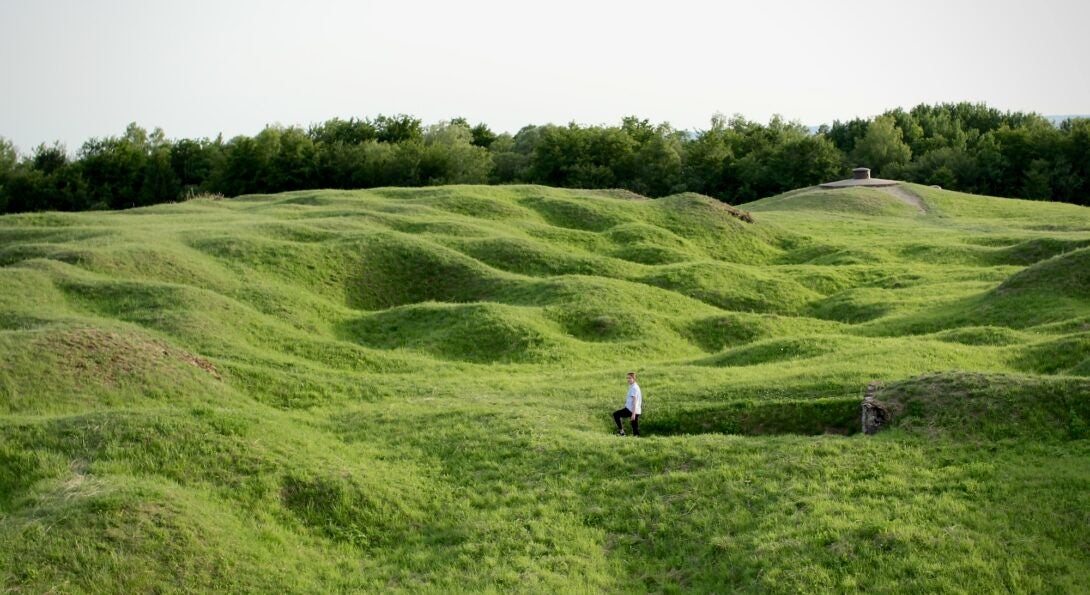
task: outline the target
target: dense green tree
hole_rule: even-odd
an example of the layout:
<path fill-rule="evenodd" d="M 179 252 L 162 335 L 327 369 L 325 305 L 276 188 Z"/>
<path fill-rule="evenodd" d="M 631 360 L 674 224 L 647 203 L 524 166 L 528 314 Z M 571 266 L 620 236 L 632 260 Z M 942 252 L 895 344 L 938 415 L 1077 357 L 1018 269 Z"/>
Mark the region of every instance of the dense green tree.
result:
<path fill-rule="evenodd" d="M 19 155 L 18 150 L 12 142 L 4 137 L 0 137 L 0 177 L 6 176 L 14 171 L 17 164 Z"/>
<path fill-rule="evenodd" d="M 176 177 L 183 188 L 195 190 L 208 182 L 219 158 L 222 157 L 222 142 L 218 140 L 214 142 L 206 140 L 182 139 L 172 145 L 170 152 L 170 163 Z"/>
<path fill-rule="evenodd" d="M 1085 196 L 1083 186 L 1083 178 L 1076 173 L 1065 157 L 1061 156 L 1050 162 L 1050 178 L 1051 194 L 1050 199 L 1054 200 L 1079 204 L 1085 204 Z"/>
<path fill-rule="evenodd" d="M 5 198 L 5 209 L 9 212 L 39 211 L 48 209 L 65 211 L 82 210 L 89 208 L 85 184 L 76 165 L 69 162 L 67 152 L 63 145 L 58 144 L 48 145 L 43 144 L 38 146 L 30 157 L 10 172 L 4 188 Z"/>
<path fill-rule="evenodd" d="M 915 144 L 910 148 L 916 155 L 921 155 L 929 151 L 950 147 L 961 149 L 966 148 L 967 138 L 966 130 L 962 127 L 956 111 L 952 109 L 946 109 L 942 106 L 917 106 L 912 112 L 916 121 L 923 131 L 922 135 L 917 138 Z"/>
<path fill-rule="evenodd" d="M 472 140 L 472 145 L 488 149 L 498 137 L 485 123 L 479 123 L 471 128 Z"/>
<path fill-rule="evenodd" d="M 480 123 L 472 127 L 465 117 L 454 117 L 447 124 L 453 126 L 458 125 L 463 126 L 469 130 L 471 134 L 471 143 L 475 146 L 481 147 L 487 149 L 496 139 L 498 135 L 491 130 L 485 123 Z"/>
<path fill-rule="evenodd" d="M 392 176 L 392 164 L 396 146 L 388 143 L 381 143 L 373 140 L 358 144 L 349 144 L 338 142 L 331 145 L 320 145 L 317 166 L 318 174 L 322 187 L 337 188 L 367 188 L 381 186 L 395 185 L 400 182 Z"/>
<path fill-rule="evenodd" d="M 357 188 L 455 183 L 536 183 L 573 187 L 621 187 L 654 197 L 687 190 L 704 193 L 731 202 L 742 202 L 843 176 L 848 165 L 866 165 L 879 175 L 985 194 L 1090 203 L 1090 120 L 1078 119 L 1054 126 L 1037 113 L 1003 112 L 983 105 L 963 102 L 893 109 L 873 119 L 837 121 L 813 134 L 805 127 L 775 115 L 767 124 L 716 114 L 707 130 L 686 133 L 630 115 L 614 126 L 525 126 L 514 135 L 494 133 L 484 122 L 472 126 L 463 117 L 424 128 L 420 120 L 407 115 L 379 116 L 374 119 L 332 119 L 305 129 L 270 125 L 253 137 L 168 140 L 161 129 L 149 131 L 131 123 L 121 136 L 87 140 L 72 162 L 63 147 L 43 145 L 21 162 L 11 143 L 0 139 L 0 210 L 123 208 L 173 200 L 203 190 L 231 195 L 322 187 Z"/>
<path fill-rule="evenodd" d="M 886 175 L 895 179 L 900 179 L 947 188 L 959 187 L 964 188 L 976 188 L 979 174 L 976 162 L 968 152 L 963 149 L 951 147 L 943 147 L 927 153 L 910 163 L 892 165 L 887 168 Z"/>
<path fill-rule="evenodd" d="M 735 158 L 732 140 L 728 137 L 733 133 L 727 129 L 727 118 L 721 114 L 717 114 L 711 118 L 711 127 L 697 134 L 696 138 L 686 143 L 685 156 L 682 167 L 682 177 L 685 187 L 690 190 L 726 200 L 733 185 L 728 175 Z"/>
<path fill-rule="evenodd" d="M 622 119 L 621 130 L 637 143 L 641 145 L 650 141 L 655 137 L 660 135 L 660 131 L 647 119 L 641 119 L 636 116 L 627 116 Z"/>
<path fill-rule="evenodd" d="M 535 146 L 530 174 L 535 181 L 557 186 L 595 188 L 607 188 L 622 187 L 633 178 L 632 173 L 638 143 L 621 128 L 596 126 L 583 128 L 573 123 L 565 127 L 547 126 Z"/>
<path fill-rule="evenodd" d="M 398 177 L 399 166 L 397 161 L 399 150 L 399 145 L 372 141 L 359 146 L 363 149 L 363 159 L 364 167 L 354 173 L 352 187 L 359 188 L 397 185 L 401 183 L 404 178 Z"/>
<path fill-rule="evenodd" d="M 379 115 L 374 121 L 374 125 L 377 131 L 376 139 L 381 142 L 396 143 L 423 139 L 423 129 L 421 120 L 402 114 L 392 116 Z"/>
<path fill-rule="evenodd" d="M 66 201 L 56 196 L 47 190 L 47 177 L 39 171 L 29 168 L 23 168 L 10 175 L 5 184 L 3 201 L 6 213 L 15 213 L 44 210 L 64 210 L 61 205 Z"/>
<path fill-rule="evenodd" d="M 1054 168 L 1050 165 L 1063 157 L 1063 146 L 1062 131 L 1054 127 L 1045 119 L 1028 119 L 1019 126 L 1004 124 L 993 133 L 1009 166 L 1005 169 L 1003 178 L 998 185 L 1001 195 L 1039 199 L 1048 198 L 1052 191 L 1051 176 Z"/>
<path fill-rule="evenodd" d="M 264 152 L 255 138 L 239 136 L 230 140 L 224 147 L 222 163 L 212 173 L 212 190 L 228 196 L 264 191 L 266 187 L 262 177 L 266 167 Z"/>
<path fill-rule="evenodd" d="M 855 148 L 855 143 L 865 135 L 869 126 L 869 120 L 856 118 L 845 122 L 836 121 L 830 126 L 822 126 L 819 130 L 819 134 L 827 137 L 840 151 L 849 156 Z"/>
<path fill-rule="evenodd" d="M 683 190 L 682 176 L 683 150 L 680 140 L 666 124 L 655 130 L 654 134 L 641 142 L 633 157 L 634 162 L 631 168 L 633 178 L 623 185 L 638 193 L 650 196 L 663 196 Z"/>
<path fill-rule="evenodd" d="M 1067 195 L 1061 196 L 1061 199 L 1085 205 L 1090 205 L 1090 119 L 1086 118 L 1065 121 L 1061 127 L 1066 139 L 1063 144 L 1063 154 L 1070 167 L 1070 171 L 1074 182 L 1074 186 Z"/>
<path fill-rule="evenodd" d="M 527 154 L 522 154 L 515 151 L 515 141 L 512 135 L 505 133 L 499 135 L 489 146 L 489 150 L 492 155 L 493 168 L 490 173 L 489 182 L 497 184 L 511 183 L 522 180 L 523 173 L 527 168 L 531 157 Z"/>
<path fill-rule="evenodd" d="M 897 108 L 886 112 L 882 115 L 892 118 L 896 127 L 902 132 L 902 140 L 916 153 L 916 144 L 926 137 L 925 131 L 913 114 L 900 108 Z"/>
<path fill-rule="evenodd" d="M 993 130 L 984 134 L 976 144 L 972 151 L 972 157 L 977 174 L 975 182 L 972 187 L 964 188 L 965 190 L 981 194 L 997 195 L 1001 193 L 1000 186 L 1009 165 Z"/>
<path fill-rule="evenodd" d="M 132 122 L 121 137 L 93 138 L 84 143 L 79 152 L 82 176 L 88 187 L 92 202 L 112 208 L 128 208 L 140 205 L 140 190 L 144 179 L 151 147 L 151 138 L 145 129 Z"/>
<path fill-rule="evenodd" d="M 875 174 L 882 175 L 885 169 L 891 166 L 901 166 L 907 164 L 912 155 L 911 149 L 903 141 L 901 130 L 896 127 L 895 120 L 889 116 L 880 116 L 870 123 L 863 138 L 857 141 L 850 157 L 856 166 L 868 167 L 872 169 Z"/>
<path fill-rule="evenodd" d="M 314 143 L 321 143 L 329 145 L 339 143 L 350 145 L 356 145 L 377 139 L 379 132 L 378 127 L 373 123 L 365 119 L 359 119 L 351 118 L 347 120 L 342 120 L 336 117 L 321 124 L 311 126 L 306 133 Z"/>
<path fill-rule="evenodd" d="M 171 164 L 171 151 L 169 147 L 161 147 L 154 149 L 146 162 L 144 174 L 138 197 L 138 205 L 148 205 L 172 201 L 178 199 L 181 193 L 181 184 Z"/>
<path fill-rule="evenodd" d="M 425 150 L 421 160 L 421 181 L 425 184 L 469 184 L 486 183 L 492 166 L 492 157 L 487 149 L 475 144 L 472 129 L 464 122 L 438 123 L 427 128 L 424 139 Z"/>
<path fill-rule="evenodd" d="M 69 161 L 66 148 L 62 145 L 56 143 L 50 146 L 42 144 L 37 147 L 31 158 L 31 168 L 46 175 L 50 175 L 67 166 Z"/>
<path fill-rule="evenodd" d="M 296 190 L 314 187 L 317 170 L 316 148 L 312 139 L 302 129 L 295 127 L 277 128 L 275 140 L 270 140 L 268 151 L 268 160 L 265 165 L 268 190 L 274 192 Z"/>
<path fill-rule="evenodd" d="M 534 181 L 531 170 L 537 145 L 547 129 L 543 126 L 530 125 L 522 128 L 513 136 L 505 134 L 500 135 L 489 148 L 493 156 L 494 167 L 491 178 L 494 183 L 508 183 Z"/>
<path fill-rule="evenodd" d="M 8 191 L 5 188 L 12 176 L 15 175 L 18 162 L 18 151 L 14 144 L 7 139 L 0 137 L 0 213 L 7 212 Z"/>
<path fill-rule="evenodd" d="M 775 174 L 776 189 L 780 192 L 796 188 L 810 186 L 828 181 L 842 178 L 846 173 L 841 154 L 830 140 L 823 136 L 804 135 L 790 139 L 777 146 L 770 157 Z"/>
<path fill-rule="evenodd" d="M 361 144 L 353 144 L 338 141 L 329 143 L 321 142 L 316 144 L 315 169 L 315 179 L 317 184 L 326 188 L 354 188 L 352 180 L 356 171 L 364 167 L 364 151 Z"/>
<path fill-rule="evenodd" d="M 427 184 L 425 176 L 431 174 L 430 164 L 426 162 L 427 148 L 422 139 L 415 139 L 394 144 L 380 143 L 380 145 L 394 147 L 386 172 L 391 181 L 391 185 L 420 186 Z"/>
<path fill-rule="evenodd" d="M 1025 198 L 1042 200 L 1050 198 L 1052 194 L 1052 166 L 1046 159 L 1033 159 L 1024 171 L 1021 196 Z"/>
<path fill-rule="evenodd" d="M 581 160 L 585 160 L 588 149 L 587 140 L 581 129 L 573 123 L 567 127 L 549 125 L 545 126 L 535 144 L 529 174 L 534 181 L 550 185 L 559 186 L 567 186 L 572 173 Z"/>

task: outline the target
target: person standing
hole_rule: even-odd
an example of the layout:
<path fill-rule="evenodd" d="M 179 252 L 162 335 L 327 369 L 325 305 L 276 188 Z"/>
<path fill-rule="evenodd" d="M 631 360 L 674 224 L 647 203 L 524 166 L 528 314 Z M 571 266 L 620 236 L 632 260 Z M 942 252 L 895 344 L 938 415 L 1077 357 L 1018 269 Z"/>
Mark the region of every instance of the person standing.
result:
<path fill-rule="evenodd" d="M 618 429 L 618 433 L 621 437 L 626 435 L 620 418 L 631 418 L 630 422 L 632 427 L 633 436 L 640 436 L 638 428 L 638 420 L 642 412 L 642 392 L 636 380 L 636 372 L 630 372 L 626 375 L 629 388 L 624 408 L 614 412 L 613 417 Z"/>

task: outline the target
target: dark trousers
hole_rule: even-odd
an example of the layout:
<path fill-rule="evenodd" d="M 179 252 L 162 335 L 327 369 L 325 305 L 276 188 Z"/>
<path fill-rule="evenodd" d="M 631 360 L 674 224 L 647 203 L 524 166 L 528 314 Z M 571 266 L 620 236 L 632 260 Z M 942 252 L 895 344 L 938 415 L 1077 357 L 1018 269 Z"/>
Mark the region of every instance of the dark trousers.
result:
<path fill-rule="evenodd" d="M 627 408 L 623 408 L 613 413 L 613 417 L 619 431 L 623 429 L 621 418 L 631 418 L 630 422 L 632 427 L 633 434 L 639 436 L 638 424 L 639 414 L 634 414 Z"/>

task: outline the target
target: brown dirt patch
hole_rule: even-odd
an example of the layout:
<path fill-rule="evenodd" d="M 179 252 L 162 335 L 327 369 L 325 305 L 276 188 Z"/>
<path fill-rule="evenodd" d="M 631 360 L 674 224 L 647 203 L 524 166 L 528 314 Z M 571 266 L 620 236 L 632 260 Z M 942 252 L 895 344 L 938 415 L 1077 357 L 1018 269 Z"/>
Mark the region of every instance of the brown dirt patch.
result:
<path fill-rule="evenodd" d="M 95 328 L 77 328 L 49 336 L 46 340 L 50 347 L 63 358 L 69 360 L 73 369 L 96 375 L 109 384 L 121 377 L 161 368 L 172 362 L 182 362 L 195 366 L 218 380 L 223 380 L 216 366 L 206 359 L 172 346 L 164 342 L 134 333 L 123 333 Z"/>
<path fill-rule="evenodd" d="M 702 197 L 707 200 L 707 204 L 714 210 L 720 210 L 724 211 L 731 216 L 746 223 L 752 224 L 756 222 L 755 218 L 750 212 L 740 209 L 729 204 L 713 198 L 693 193 L 684 193 L 694 196 Z"/>
<path fill-rule="evenodd" d="M 905 203 L 915 207 L 921 213 L 927 213 L 928 211 L 926 206 L 922 199 L 914 193 L 900 186 L 888 186 L 875 188 Z"/>
<path fill-rule="evenodd" d="M 737 208 L 725 203 L 719 203 L 721 207 L 734 217 L 744 222 L 751 224 L 755 223 L 755 219 L 751 213 Z"/>

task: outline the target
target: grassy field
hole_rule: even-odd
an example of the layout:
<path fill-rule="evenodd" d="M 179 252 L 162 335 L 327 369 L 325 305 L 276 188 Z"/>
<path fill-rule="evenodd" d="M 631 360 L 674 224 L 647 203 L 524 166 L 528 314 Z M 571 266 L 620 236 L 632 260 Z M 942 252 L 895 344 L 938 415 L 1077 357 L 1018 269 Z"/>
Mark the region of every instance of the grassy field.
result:
<path fill-rule="evenodd" d="M 690 193 L 651 201 L 623 192 L 561 190 L 535 186 L 314 191 L 189 202 L 118 212 L 0 216 L 0 588 L 7 592 L 364 591 L 703 592 L 1085 592 L 1090 584 L 1090 208 L 1008 200 L 906 185 L 923 210 L 876 189 L 800 190 L 742 206 L 756 221 L 747 223 L 713 200 Z M 627 370 L 637 370 L 645 395 L 644 438 L 614 436 L 610 413 L 623 405 Z M 896 415 L 892 429 L 870 437 L 857 434 L 862 393 L 871 381 Z"/>

